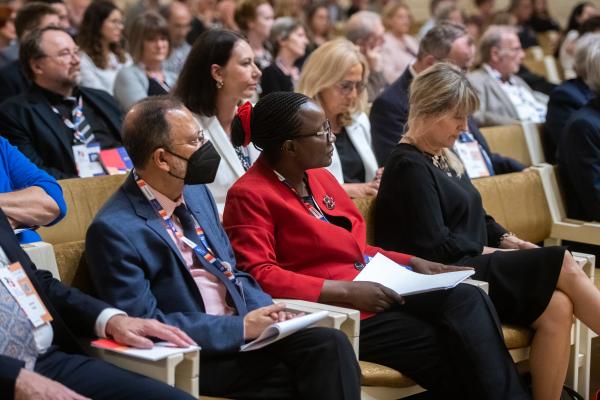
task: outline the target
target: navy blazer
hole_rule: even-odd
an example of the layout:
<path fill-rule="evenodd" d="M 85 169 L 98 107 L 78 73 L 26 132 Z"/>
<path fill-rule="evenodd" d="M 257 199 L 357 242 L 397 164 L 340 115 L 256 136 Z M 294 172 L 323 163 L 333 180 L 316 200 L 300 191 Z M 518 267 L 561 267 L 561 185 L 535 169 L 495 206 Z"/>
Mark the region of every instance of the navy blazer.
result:
<path fill-rule="evenodd" d="M 550 93 L 544 130 L 547 137 L 547 144 L 551 147 L 550 151 L 553 156 L 556 152 L 557 161 L 560 155 L 558 153 L 558 145 L 561 141 L 561 136 L 567 122 L 574 112 L 582 107 L 590 101 L 594 95 L 590 89 L 581 78 L 576 78 L 564 82 Z"/>
<path fill-rule="evenodd" d="M 65 286 L 59 281 L 53 278 L 50 272 L 37 269 L 21 248 L 4 214 L 0 208 L 0 245 L 11 262 L 20 262 L 53 318 L 52 325 L 54 333 L 53 342 L 61 351 L 70 352 L 84 352 L 75 338 L 79 336 L 91 337 L 95 335 L 94 326 L 97 318 L 101 311 L 109 306 L 107 304 L 82 293 L 78 290 Z M 19 372 L 24 365 L 23 361 L 6 356 L 0 355 L 0 392 L 3 398 L 13 399 L 14 395 L 14 385 Z"/>
<path fill-rule="evenodd" d="M 575 112 L 568 121 L 561 137 L 560 147 L 559 170 L 566 199 L 568 217 L 588 221 L 600 221 L 600 98 L 596 97 L 583 107 Z"/>
<path fill-rule="evenodd" d="M 378 96 L 373 103 L 370 113 L 372 144 L 379 166 L 385 166 L 390 155 L 404 133 L 409 111 L 409 91 L 413 76 L 408 67 L 401 76 Z M 490 157 L 495 174 L 515 172 L 523 170 L 524 166 L 516 160 L 496 153 L 492 153 L 487 142 L 473 119 L 469 116 L 468 127 L 470 132 Z"/>
<path fill-rule="evenodd" d="M 26 76 L 20 63 L 19 60 L 15 60 L 0 68 L 0 103 L 1 103 L 10 97 L 15 96 L 22 93 L 30 87 L 30 81 Z"/>
<path fill-rule="evenodd" d="M 64 133 L 64 122 L 52 110 L 42 92 L 33 84 L 26 92 L 8 99 L 0 107 L 0 134 L 6 138 L 36 165 L 58 179 L 77 177 L 77 172 L 72 151 L 72 143 Z M 120 133 L 122 118 L 122 112 L 112 96 L 103 91 L 90 88 L 80 87 L 79 89 L 85 102 L 102 118 L 116 143 L 121 143 Z"/>
<path fill-rule="evenodd" d="M 238 315 L 226 316 L 207 315 L 200 293 L 179 251 L 159 217 L 138 187 L 131 174 L 125 182 L 98 212 L 87 233 L 85 255 L 93 286 L 101 298 L 132 316 L 157 319 L 162 322 L 179 327 L 189 335 L 208 353 L 236 352 L 244 344 L 243 333 L 244 310 L 238 310 Z M 211 248 L 221 260 L 229 262 L 242 284 L 247 311 L 271 304 L 272 300 L 248 273 L 236 271 L 234 254 L 227 236 L 220 223 L 217 208 L 206 186 L 202 185 L 185 186 L 184 193 L 185 203 L 203 229 Z M 203 265 L 207 262 L 203 259 L 199 259 Z"/>

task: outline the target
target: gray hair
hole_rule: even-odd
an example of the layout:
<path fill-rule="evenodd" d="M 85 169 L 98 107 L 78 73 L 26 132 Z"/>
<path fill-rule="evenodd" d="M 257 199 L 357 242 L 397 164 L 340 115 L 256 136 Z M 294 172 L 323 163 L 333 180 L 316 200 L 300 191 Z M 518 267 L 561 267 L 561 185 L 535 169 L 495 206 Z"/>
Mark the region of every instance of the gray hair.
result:
<path fill-rule="evenodd" d="M 574 65 L 573 67 L 578 77 L 584 80 L 588 77 L 588 73 L 586 60 L 590 46 L 595 42 L 600 42 L 600 33 L 589 33 L 580 37 L 576 42 L 574 56 Z"/>
<path fill-rule="evenodd" d="M 492 48 L 499 47 L 504 35 L 512 33 L 517 34 L 516 28 L 511 26 L 505 25 L 491 25 L 483 34 L 480 39 L 479 46 L 479 52 L 480 62 L 486 63 L 490 61 L 491 57 Z"/>
<path fill-rule="evenodd" d="M 375 33 L 375 28 L 377 24 L 382 24 L 380 15 L 371 11 L 359 11 L 351 16 L 346 25 L 346 38 L 356 45 L 360 41 L 368 40 L 370 36 Z"/>
<path fill-rule="evenodd" d="M 280 46 L 278 41 L 288 39 L 291 34 L 299 28 L 303 27 L 301 22 L 291 17 L 278 17 L 274 22 L 271 29 L 270 36 L 269 40 L 272 46 L 274 56 L 277 56 Z"/>
<path fill-rule="evenodd" d="M 428 55 L 432 55 L 437 60 L 442 60 L 446 58 L 450 52 L 453 43 L 459 38 L 468 34 L 464 26 L 448 22 L 444 22 L 439 24 L 438 24 L 428 31 L 426 35 L 422 39 L 419 46 L 418 55 L 419 61 Z"/>
<path fill-rule="evenodd" d="M 593 42 L 589 43 L 587 51 L 587 56 L 585 60 L 585 65 L 586 75 L 585 82 L 596 95 L 600 95 L 600 39 L 599 41 L 595 35 Z"/>

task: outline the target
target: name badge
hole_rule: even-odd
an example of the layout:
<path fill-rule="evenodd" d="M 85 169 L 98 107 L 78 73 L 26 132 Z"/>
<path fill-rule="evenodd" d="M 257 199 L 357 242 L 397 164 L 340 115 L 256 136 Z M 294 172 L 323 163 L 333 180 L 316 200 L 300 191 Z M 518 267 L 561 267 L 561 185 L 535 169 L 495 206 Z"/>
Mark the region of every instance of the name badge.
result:
<path fill-rule="evenodd" d="M 100 161 L 100 145 L 96 142 L 87 144 L 81 144 L 73 145 L 72 148 L 74 158 L 79 177 L 89 177 L 101 175 L 106 175 Z"/>
<path fill-rule="evenodd" d="M 465 167 L 467 173 L 470 178 L 486 177 L 491 175 L 488 167 L 483 157 L 479 144 L 475 141 L 462 142 L 457 140 L 454 148 L 459 156 Z"/>
<path fill-rule="evenodd" d="M 0 267 L 0 280 L 9 292 L 17 302 L 32 324 L 36 328 L 52 321 L 52 317 L 46 308 L 32 283 L 19 262 L 17 262 L 9 265 L 5 268 Z"/>

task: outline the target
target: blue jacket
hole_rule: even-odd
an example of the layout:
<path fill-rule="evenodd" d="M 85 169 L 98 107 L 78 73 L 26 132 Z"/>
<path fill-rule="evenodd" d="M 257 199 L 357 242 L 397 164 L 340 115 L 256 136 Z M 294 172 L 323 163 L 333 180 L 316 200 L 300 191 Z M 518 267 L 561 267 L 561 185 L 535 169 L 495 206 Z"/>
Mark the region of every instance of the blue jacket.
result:
<path fill-rule="evenodd" d="M 243 343 L 243 310 L 232 316 L 218 316 L 206 314 L 201 295 L 178 250 L 165 228 L 161 219 L 144 196 L 131 175 L 97 214 L 87 233 L 85 255 L 92 283 L 100 298 L 135 317 L 155 318 L 162 322 L 179 327 L 197 342 L 205 353 L 218 353 L 237 352 Z M 185 186 L 184 193 L 185 203 L 201 226 L 212 249 L 221 260 L 229 262 L 242 284 L 247 311 L 271 304 L 272 300 L 258 285 L 250 275 L 236 270 L 234 254 L 229 241 L 220 223 L 216 206 L 207 188 L 203 185 Z M 199 259 L 203 265 L 207 262 L 203 259 Z"/>
<path fill-rule="evenodd" d="M 594 98 L 586 105 L 573 113 L 566 125 L 561 138 L 560 147 L 559 170 L 567 205 L 567 217 L 589 221 L 600 221 L 600 98 Z"/>
<path fill-rule="evenodd" d="M 55 179 L 39 168 L 20 152 L 17 148 L 13 146 L 5 139 L 0 136 L 0 193 L 12 192 L 33 186 L 37 186 L 41 188 L 55 201 L 59 208 L 60 214 L 51 224 L 58 222 L 65 216 L 66 210 L 66 205 L 63 196 L 62 189 Z M 27 243 L 41 240 L 38 234 L 34 231 L 29 230 L 23 232 L 18 236 L 21 243 Z"/>

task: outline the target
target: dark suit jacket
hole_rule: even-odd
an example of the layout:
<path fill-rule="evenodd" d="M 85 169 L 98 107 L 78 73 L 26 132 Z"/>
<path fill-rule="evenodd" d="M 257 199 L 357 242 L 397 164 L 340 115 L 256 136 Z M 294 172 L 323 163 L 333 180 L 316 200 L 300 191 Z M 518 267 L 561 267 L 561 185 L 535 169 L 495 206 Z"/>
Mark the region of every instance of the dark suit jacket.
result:
<path fill-rule="evenodd" d="M 0 105 L 0 134 L 5 137 L 35 164 L 57 179 L 76 177 L 77 173 L 74 161 L 71 142 L 64 134 L 64 124 L 60 117 L 54 113 L 44 95 L 33 85 L 23 94 L 10 98 Z M 120 142 L 120 132 L 122 117 L 122 113 L 112 96 L 103 91 L 95 89 L 80 87 L 83 98 L 104 121 L 116 141 Z"/>
<path fill-rule="evenodd" d="M 564 82 L 550 93 L 549 101 L 544 129 L 548 140 L 548 144 L 552 147 L 551 152 L 553 154 L 557 151 L 557 147 L 561 140 L 562 133 L 567 122 L 574 112 L 584 106 L 593 97 L 593 93 L 581 78 L 576 78 Z"/>
<path fill-rule="evenodd" d="M 11 262 L 20 262 L 53 318 L 52 325 L 54 333 L 53 344 L 58 346 L 62 351 L 71 352 L 83 352 L 74 335 L 90 337 L 94 335 L 94 327 L 96 319 L 102 310 L 108 307 L 107 304 L 84 294 L 77 290 L 64 285 L 57 280 L 47 271 L 38 270 L 21 248 L 3 212 L 0 209 L 0 245 Z M 14 395 L 14 384 L 20 369 L 25 365 L 22 361 L 9 357 L 0 355 L 0 392 L 3 398 L 13 399 Z"/>
<path fill-rule="evenodd" d="M 162 322 L 179 327 L 194 339 L 206 353 L 237 352 L 243 343 L 243 323 L 244 309 L 234 316 L 216 316 L 206 314 L 200 293 L 178 249 L 163 225 L 163 220 L 159 217 L 138 187 L 131 175 L 100 210 L 89 228 L 86 238 L 86 258 L 93 285 L 100 297 L 132 316 L 157 319 Z M 185 186 L 184 193 L 185 203 L 202 227 L 212 249 L 221 260 L 230 262 L 243 286 L 247 312 L 272 303 L 272 299 L 262 291 L 254 279 L 248 274 L 235 270 L 236 263 L 230 243 L 220 223 L 217 208 L 207 188 L 203 185 Z M 200 258 L 201 263 L 205 265 L 206 261 Z"/>
<path fill-rule="evenodd" d="M 26 76 L 18 60 L 15 60 L 0 69 L 0 103 L 4 102 L 8 98 L 22 93 L 30 87 L 30 81 Z"/>
<path fill-rule="evenodd" d="M 589 221 L 600 221 L 600 98 L 595 97 L 585 106 L 575 112 L 568 121 L 561 137 L 560 147 L 559 170 L 567 205 L 567 215 L 571 218 Z"/>
<path fill-rule="evenodd" d="M 374 101 L 370 112 L 371 132 L 374 151 L 380 166 L 385 166 L 389 156 L 404 133 L 409 111 L 409 90 L 413 77 L 408 67 L 399 78 L 378 97 Z M 520 171 L 525 167 L 514 159 L 502 156 L 496 153 L 492 153 L 487 142 L 472 117 L 469 117 L 468 122 L 469 131 L 490 157 L 495 173 L 499 174 Z"/>

